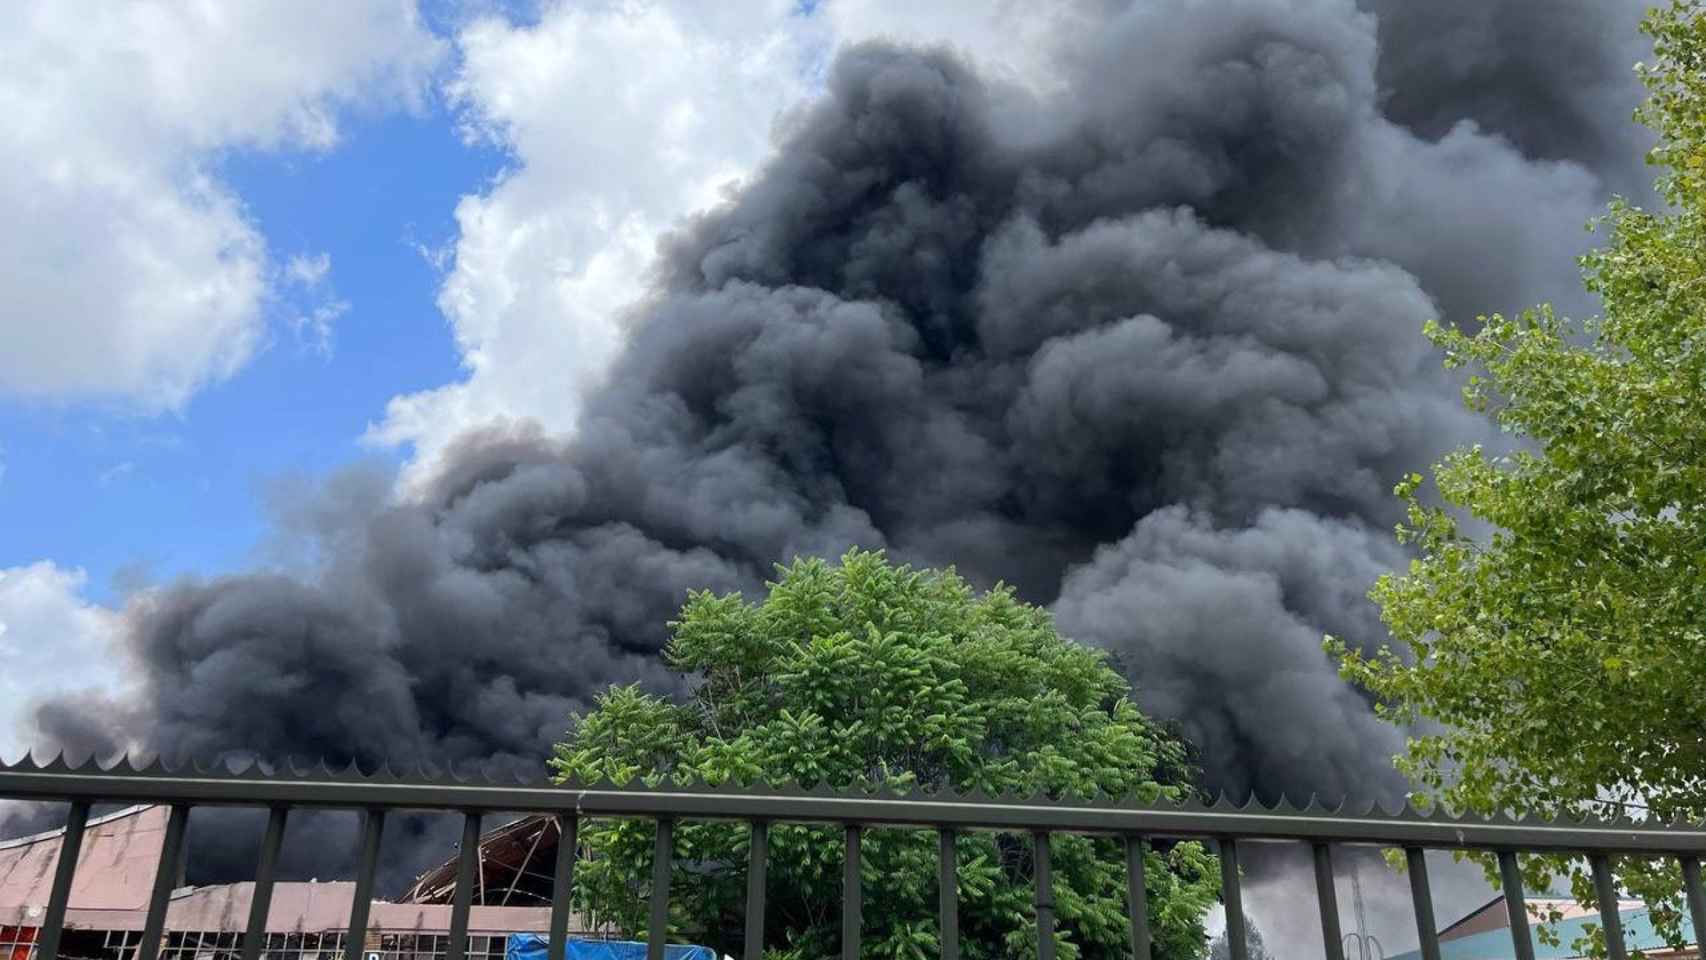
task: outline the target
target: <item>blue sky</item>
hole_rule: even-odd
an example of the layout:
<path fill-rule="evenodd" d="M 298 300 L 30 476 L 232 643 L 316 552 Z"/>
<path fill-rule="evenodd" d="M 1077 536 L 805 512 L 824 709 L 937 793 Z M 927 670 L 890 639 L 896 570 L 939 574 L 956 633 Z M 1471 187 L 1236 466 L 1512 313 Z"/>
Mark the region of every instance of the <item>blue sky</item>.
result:
<path fill-rule="evenodd" d="M 405 452 L 360 444 L 360 438 L 391 396 L 443 383 L 456 377 L 459 361 L 450 329 L 434 303 L 442 273 L 420 247 L 439 248 L 454 239 L 453 209 L 459 196 L 497 174 L 505 159 L 496 149 L 460 143 L 439 103 L 421 115 L 398 114 L 353 126 L 337 149 L 328 153 L 236 151 L 218 161 L 219 175 L 236 191 L 278 255 L 326 253 L 332 265 L 328 280 L 351 308 L 338 320 L 328 354 L 275 320 L 270 343 L 236 376 L 196 394 L 181 411 L 149 416 L 111 408 L 0 396 L 0 429 L 7 465 L 0 492 L 0 568 L 50 557 L 85 568 L 93 599 L 114 602 L 115 580 L 142 574 L 158 580 L 182 573 L 212 574 L 244 566 L 264 530 L 264 490 L 281 475 L 322 473 L 356 459 L 398 463 Z M 281 302 L 266 309 L 287 316 L 293 305 Z"/>
<path fill-rule="evenodd" d="M 409 498 L 460 434 L 495 424 L 527 422 L 553 434 L 572 432 L 580 395 L 621 345 L 616 316 L 639 292 L 659 237 L 757 169 L 770 153 L 775 119 L 816 95 L 835 48 L 875 36 L 930 43 L 951 39 L 962 51 L 1019 77 L 1046 60 L 1032 39 L 1048 28 L 1048 10 L 925 7 L 899 0 L 729 0 L 255 0 L 235 5 L 126 4 L 89 17 L 77 5 L 28 0 L 0 39 L 0 95 L 11 137 L 0 181 L 0 429 L 0 655 L 17 667 L 0 676 L 0 754 L 27 741 L 27 701 L 75 686 L 123 683 L 124 608 L 160 584 L 254 570 L 279 562 L 269 502 L 359 464 L 390 472 L 396 498 Z"/>
<path fill-rule="evenodd" d="M 833 10 L 792 0 L 623 0 L 249 0 L 239 5 L 126 4 L 90 16 L 80 5 L 28 0 L 0 35 L 0 106 L 8 114 L 8 153 L 0 171 L 0 473 L 0 725 L 0 757 L 32 743 L 31 702 L 81 688 L 121 695 L 128 681 L 124 611 L 158 585 L 267 568 L 302 557 L 280 550 L 270 506 L 355 465 L 391 475 L 396 498 L 410 498 L 449 444 L 469 430 L 522 421 L 558 435 L 572 430 L 581 392 L 621 344 L 615 316 L 638 294 L 659 236 L 764 162 L 775 117 L 813 96 L 832 48 L 876 31 L 906 35 L 909 21 L 887 0 L 848 0 Z"/>
<path fill-rule="evenodd" d="M 312 480 L 355 461 L 395 468 L 426 459 L 456 432 L 495 417 L 542 419 L 564 429 L 574 391 L 506 397 L 502 382 L 540 379 L 537 371 L 507 369 L 502 355 L 566 349 L 565 380 L 593 374 L 615 340 L 602 330 L 595 350 L 535 300 L 506 315 L 479 304 L 449 316 L 438 303 L 448 286 L 543 289 L 600 255 L 594 229 L 540 240 L 537 263 L 481 265 L 459 259 L 458 204 L 469 198 L 501 214 L 503 184 L 533 194 L 533 208 L 490 229 L 527 233 L 526 215 L 604 229 L 612 213 L 634 219 L 618 270 L 605 270 L 589 312 L 604 312 L 635 292 L 644 254 L 671 217 L 691 212 L 695 196 L 660 196 L 650 209 L 622 210 L 645 181 L 644 164 L 632 185 L 601 173 L 593 190 L 577 190 L 571 163 L 560 210 L 536 209 L 552 185 L 527 181 L 526 126 L 556 138 L 567 155 L 586 143 L 658 150 L 645 116 L 597 116 L 584 125 L 573 109 L 598 71 L 630 70 L 653 42 L 676 45 L 682 75 L 640 93 L 658 104 L 709 100 L 702 81 L 752 57 L 737 46 L 743 36 L 787 45 L 747 86 L 777 86 L 769 114 L 800 94 L 823 60 L 818 37 L 809 34 L 818 4 L 749 3 L 728 9 L 719 50 L 681 46 L 706 28 L 691 5 L 477 3 L 371 0 L 355 15 L 278 4 L 235 26 L 139 12 L 98 39 L 76 36 L 72 22 L 43 6 L 15 41 L 22 56 L 7 82 L 21 95 L 57 80 L 63 102 L 49 104 L 67 128 L 39 143 L 43 167 L 85 146 L 66 117 L 114 111 L 144 127 L 137 138 L 158 155 L 159 179 L 143 185 L 196 200 L 192 179 L 205 177 L 231 206 L 212 226 L 264 246 L 264 252 L 222 260 L 184 258 L 179 286 L 234 259 L 260 273 L 259 285 L 222 312 L 167 318 L 192 354 L 223 335 L 243 357 L 228 371 L 212 360 L 171 363 L 181 344 L 162 339 L 152 364 L 192 387 L 156 386 L 141 375 L 111 390 L 99 356 L 105 346 L 123 360 L 122 335 L 143 325 L 122 315 L 125 294 L 173 298 L 172 289 L 100 292 L 122 270 L 55 270 L 13 301 L 46 305 L 48 316 L 9 315 L 13 338 L 37 323 L 50 345 L 87 355 L 70 381 L 11 389 L 0 374 L 0 571 L 45 561 L 80 574 L 82 600 L 113 607 L 137 586 L 249 568 L 268 530 L 267 491 L 282 481 Z M 168 70 L 173 51 L 136 51 L 135 35 L 177 30 L 187 47 L 220 43 L 234 59 L 235 77 L 210 63 L 194 83 L 232 86 L 232 101 L 159 108 L 142 81 L 134 101 L 99 90 L 107 81 L 91 64 L 103 41 L 120 55 L 157 56 Z M 462 404 L 453 397 L 376 440 L 392 399 L 455 386 L 468 372 L 457 324 L 499 343 L 486 373 L 500 388 Z M 742 133 L 654 176 L 737 175 L 761 156 L 769 119 L 737 103 L 693 103 L 709 117 L 742 108 Z M 305 71 L 256 109 L 240 71 L 277 57 L 326 58 L 321 76 Z M 532 78 L 507 59 L 529 45 L 585 62 L 567 74 Z M 122 206 L 66 226 L 61 240 L 74 264 L 87 241 L 126 219 Z M 505 105 L 505 84 L 537 81 L 566 95 L 560 114 L 540 103 Z M 71 174 L 98 180 L 100 160 L 122 165 L 136 157 L 121 128 L 109 144 L 93 133 L 94 163 Z M 69 291 L 93 289 L 98 307 L 60 331 L 51 327 L 81 307 Z M 89 44 L 90 62 L 68 67 L 51 59 L 69 44 Z M 13 380 L 30 381 L 30 343 L 19 342 Z M 311 285 L 292 274 L 299 262 L 319 268 Z M 329 310 L 324 334 L 299 318 Z M 86 212 L 68 202 L 42 220 Z M 17 223 L 18 244 L 33 244 L 26 224 Z"/>

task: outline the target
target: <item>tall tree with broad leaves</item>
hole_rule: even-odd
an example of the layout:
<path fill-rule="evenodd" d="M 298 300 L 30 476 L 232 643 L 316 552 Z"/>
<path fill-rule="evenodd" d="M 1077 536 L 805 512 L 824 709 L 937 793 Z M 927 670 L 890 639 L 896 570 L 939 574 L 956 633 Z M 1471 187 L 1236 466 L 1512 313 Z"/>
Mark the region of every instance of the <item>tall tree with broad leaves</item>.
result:
<path fill-rule="evenodd" d="M 762 602 L 700 592 L 691 596 L 673 626 L 666 656 L 694 682 L 692 696 L 677 703 L 626 686 L 610 689 L 557 749 L 552 767 L 565 780 L 825 785 L 841 790 L 962 790 L 996 795 L 1101 797 L 1112 802 L 1178 801 L 1191 789 L 1186 746 L 1136 709 L 1127 683 L 1102 654 L 1059 637 L 1048 614 L 1001 587 L 980 594 L 951 570 L 917 570 L 889 563 L 881 553 L 853 551 L 834 564 L 811 558 L 781 569 Z M 779 824 L 769 827 L 765 947 L 769 957 L 812 960 L 839 952 L 843 838 L 840 828 Z M 862 843 L 863 957 L 928 959 L 939 955 L 937 919 L 938 840 L 933 831 L 869 828 Z M 1027 836 L 967 831 L 957 838 L 961 952 L 969 960 L 1003 960 L 1036 952 L 1032 841 Z M 674 828 L 675 869 L 670 885 L 671 935 L 740 954 L 750 833 L 744 824 L 681 823 Z M 1118 839 L 1055 835 L 1051 845 L 1059 956 L 1087 960 L 1129 955 L 1124 852 Z M 590 857 L 576 872 L 582 908 L 636 935 L 646 927 L 655 827 L 647 821 L 600 821 L 583 831 Z M 1216 861 L 1199 843 L 1180 843 L 1147 853 L 1147 895 L 1157 957 L 1200 957 L 1205 946 L 1204 914 L 1220 891 Z"/>
<path fill-rule="evenodd" d="M 1477 331 L 1433 325 L 1427 330 L 1451 366 L 1471 370 L 1465 400 L 1519 439 L 1511 453 L 1461 448 L 1434 467 L 1431 478 L 1442 505 L 1425 498 L 1423 475 L 1410 475 L 1396 489 L 1409 505 L 1398 535 L 1420 553 L 1407 571 L 1382 578 L 1371 592 L 1397 644 L 1366 658 L 1329 637 L 1345 676 L 1374 693 L 1383 716 L 1417 730 L 1399 761 L 1422 799 L 1467 811 L 1699 820 L 1706 815 L 1706 126 L 1706 10 L 1698 0 L 1675 0 L 1649 13 L 1642 26 L 1656 45 L 1652 61 L 1636 66 L 1651 95 L 1636 116 L 1658 135 L 1650 155 L 1664 209 L 1650 210 L 1619 199 L 1601 223 L 1608 242 L 1581 260 L 1586 286 L 1601 298 L 1603 315 L 1577 323 L 1543 307 L 1516 317 L 1484 316 Z M 1651 902 L 1660 931 L 1679 941 L 1679 867 L 1674 863 L 1627 859 L 1615 865 L 1623 888 Z M 1581 861 L 1537 856 L 1524 861 L 1529 881 L 1542 889 L 1562 875 L 1580 900 L 1594 902 L 1591 875 Z M 1605 949 L 1597 931 L 1584 946 Z"/>

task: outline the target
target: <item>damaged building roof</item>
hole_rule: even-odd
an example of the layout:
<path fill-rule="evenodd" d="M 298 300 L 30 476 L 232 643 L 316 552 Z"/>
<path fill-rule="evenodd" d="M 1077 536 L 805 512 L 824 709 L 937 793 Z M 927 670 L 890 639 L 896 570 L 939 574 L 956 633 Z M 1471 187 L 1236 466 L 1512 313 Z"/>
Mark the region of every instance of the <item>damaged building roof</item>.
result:
<path fill-rule="evenodd" d="M 561 827 L 556 816 L 535 815 L 521 818 L 483 835 L 480 846 L 474 903 L 498 906 L 550 904 L 556 853 L 561 836 Z M 455 888 L 457 861 L 453 858 L 420 876 L 401 899 L 407 902 L 446 904 L 451 902 Z"/>
<path fill-rule="evenodd" d="M 66 919 L 68 929 L 125 931 L 142 929 L 166 827 L 167 808 L 140 805 L 90 821 L 82 846 Z M 549 928 L 550 859 L 557 844 L 553 818 L 526 818 L 488 833 L 482 840 L 482 869 L 470 923 L 471 935 L 544 932 Z M 30 927 L 43 917 L 64 832 L 57 830 L 0 843 L 0 926 Z M 338 932 L 347 927 L 355 884 L 340 882 L 280 882 L 275 885 L 266 929 L 270 933 Z M 173 892 L 166 917 L 168 930 L 240 931 L 245 928 L 255 884 L 248 882 L 204 887 L 181 887 Z M 455 861 L 451 861 L 448 881 L 440 881 L 441 867 L 418 880 L 400 902 L 373 901 L 369 929 L 388 933 L 441 932 L 449 930 Z M 577 917 L 571 919 L 571 931 L 586 932 Z M 544 898 L 536 893 L 543 882 Z"/>

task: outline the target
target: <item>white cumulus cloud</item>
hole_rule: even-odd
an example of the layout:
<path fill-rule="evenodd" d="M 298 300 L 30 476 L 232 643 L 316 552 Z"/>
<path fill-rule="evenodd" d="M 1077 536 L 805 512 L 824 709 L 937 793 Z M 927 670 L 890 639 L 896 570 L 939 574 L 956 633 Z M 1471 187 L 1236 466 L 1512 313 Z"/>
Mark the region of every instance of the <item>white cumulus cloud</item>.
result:
<path fill-rule="evenodd" d="M 1045 46 L 1071 12 L 1067 5 L 850 0 L 803 13 L 795 0 L 628 0 L 548 4 L 534 23 L 489 16 L 467 24 L 455 37 L 462 61 L 448 88 L 468 138 L 496 143 L 510 155 L 511 165 L 486 191 L 464 197 L 455 212 L 459 230 L 439 298 L 467 372 L 458 382 L 395 398 L 367 438 L 381 445 L 413 445 L 417 457 L 409 479 L 427 476 L 450 441 L 465 429 L 507 420 L 534 420 L 553 433 L 572 430 L 582 392 L 600 374 L 620 343 L 623 312 L 642 292 L 659 236 L 693 212 L 715 205 L 729 186 L 752 173 L 770 153 L 776 119 L 815 94 L 822 66 L 839 46 L 879 36 L 919 43 L 949 43 L 1008 78 L 1047 87 Z"/>
<path fill-rule="evenodd" d="M 8 9 L 7 28 L 0 32 L 0 115 L 6 116 L 7 148 L 0 153 L 0 297 L 7 313 L 0 325 L 0 393 L 47 400 L 97 399 L 152 412 L 179 407 L 202 385 L 232 375 L 265 340 L 264 310 L 274 274 L 264 239 L 233 191 L 218 179 L 212 166 L 222 150 L 328 149 L 337 143 L 339 111 L 355 108 L 381 109 L 419 103 L 443 44 L 423 27 L 411 0 L 255 0 L 232 4 L 137 2 L 104 6 L 97 17 L 83 4 L 28 0 Z"/>
<path fill-rule="evenodd" d="M 87 575 L 82 570 L 61 567 L 48 560 L 0 570 L 0 662 L 6 666 L 0 673 L 0 757 L 12 760 L 34 745 L 33 707 L 52 696 L 83 691 L 117 692 L 124 684 L 118 641 L 121 615 L 82 597 Z"/>

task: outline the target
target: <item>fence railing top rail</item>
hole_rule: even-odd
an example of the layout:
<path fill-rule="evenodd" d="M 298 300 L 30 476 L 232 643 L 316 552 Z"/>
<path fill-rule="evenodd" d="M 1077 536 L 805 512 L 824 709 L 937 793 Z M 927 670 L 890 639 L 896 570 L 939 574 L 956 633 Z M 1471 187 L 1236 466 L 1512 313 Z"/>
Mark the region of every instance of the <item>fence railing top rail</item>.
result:
<path fill-rule="evenodd" d="M 764 785 L 553 783 L 543 777 L 463 777 L 450 772 L 332 771 L 322 765 L 305 771 L 293 766 L 141 763 L 127 758 L 109 766 L 91 762 L 73 765 L 60 758 L 41 764 L 27 757 L 14 764 L 0 763 L 0 798 L 49 801 L 438 810 L 468 812 L 570 813 L 585 816 L 824 823 L 1179 837 L 1235 837 L 1248 840 L 1313 841 L 1420 847 L 1635 853 L 1706 854 L 1706 824 L 1666 824 L 1628 820 L 1589 820 L 1455 816 L 1443 810 L 1323 807 L 1313 801 L 1302 807 L 1284 801 L 1274 807 L 1192 799 L 1179 804 L 1122 799 L 877 791 Z"/>

